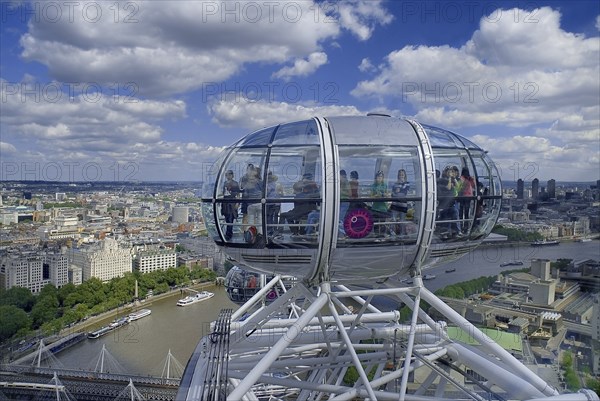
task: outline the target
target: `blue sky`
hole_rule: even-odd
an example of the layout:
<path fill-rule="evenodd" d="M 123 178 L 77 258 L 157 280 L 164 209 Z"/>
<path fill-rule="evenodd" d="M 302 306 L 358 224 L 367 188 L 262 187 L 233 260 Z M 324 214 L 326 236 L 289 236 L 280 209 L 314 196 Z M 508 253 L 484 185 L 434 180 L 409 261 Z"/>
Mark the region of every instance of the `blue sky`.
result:
<path fill-rule="evenodd" d="M 264 126 L 321 115 L 361 115 L 375 111 L 407 116 L 460 133 L 488 150 L 500 168 L 504 180 L 526 179 L 586 181 L 600 179 L 600 4 L 596 1 L 450 1 L 444 2 L 424 1 L 159 1 L 84 1 L 0 2 L 0 149 L 1 179 L 90 180 L 197 180 L 204 164 L 213 161 L 221 150 L 244 134 Z"/>

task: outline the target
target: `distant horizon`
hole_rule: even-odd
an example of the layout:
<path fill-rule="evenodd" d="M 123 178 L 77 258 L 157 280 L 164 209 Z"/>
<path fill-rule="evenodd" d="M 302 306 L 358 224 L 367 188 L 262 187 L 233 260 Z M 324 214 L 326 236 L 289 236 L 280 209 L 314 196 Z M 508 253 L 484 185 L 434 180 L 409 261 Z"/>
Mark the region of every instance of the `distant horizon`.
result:
<path fill-rule="evenodd" d="M 117 181 L 107 180 L 103 181 L 99 180 L 95 181 L 66 181 L 44 180 L 0 180 L 0 185 L 3 183 L 42 183 L 47 185 L 58 184 L 108 184 L 121 185 L 128 184 L 151 183 L 167 183 L 171 184 L 178 183 L 199 183 L 201 184 L 205 181 L 187 180 L 139 180 Z M 562 183 L 575 184 L 573 183 L 582 184 L 587 184 L 596 185 L 598 180 L 582 181 L 555 180 L 557 184 Z M 502 184 L 509 183 L 517 183 L 518 180 L 501 180 Z M 538 178 L 540 183 L 545 183 L 551 179 L 544 179 Z M 535 177 L 531 180 L 522 180 L 526 183 L 531 183 Z"/>

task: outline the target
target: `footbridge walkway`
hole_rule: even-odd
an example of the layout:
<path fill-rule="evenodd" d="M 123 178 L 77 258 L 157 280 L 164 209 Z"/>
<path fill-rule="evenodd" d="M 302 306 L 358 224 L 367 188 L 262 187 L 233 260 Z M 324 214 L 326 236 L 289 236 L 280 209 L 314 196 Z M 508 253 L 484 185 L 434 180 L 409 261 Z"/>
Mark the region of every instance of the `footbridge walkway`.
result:
<path fill-rule="evenodd" d="M 105 401 L 116 399 L 128 386 L 133 385 L 146 400 L 161 401 L 167 401 L 174 400 L 180 383 L 180 379 L 132 375 L 94 372 L 77 370 L 40 367 L 7 365 L 2 364 L 0 368 L 0 393 L 9 399 L 30 400 L 39 399 L 40 392 L 52 382 L 53 377 L 58 377 L 65 390 L 76 400 Z"/>

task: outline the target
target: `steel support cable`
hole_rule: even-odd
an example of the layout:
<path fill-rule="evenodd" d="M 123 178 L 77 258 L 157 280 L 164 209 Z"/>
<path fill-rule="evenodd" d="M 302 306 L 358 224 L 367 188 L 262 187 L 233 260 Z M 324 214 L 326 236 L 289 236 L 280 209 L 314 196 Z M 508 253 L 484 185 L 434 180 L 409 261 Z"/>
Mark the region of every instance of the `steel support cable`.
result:
<path fill-rule="evenodd" d="M 224 399 L 226 394 L 227 380 L 227 368 L 223 369 L 223 364 L 227 363 L 229 347 L 229 325 L 232 309 L 225 309 L 220 312 L 212 332 L 209 336 L 209 344 L 210 348 L 207 358 L 207 364 L 203 387 L 200 400 L 205 401 L 219 401 Z"/>

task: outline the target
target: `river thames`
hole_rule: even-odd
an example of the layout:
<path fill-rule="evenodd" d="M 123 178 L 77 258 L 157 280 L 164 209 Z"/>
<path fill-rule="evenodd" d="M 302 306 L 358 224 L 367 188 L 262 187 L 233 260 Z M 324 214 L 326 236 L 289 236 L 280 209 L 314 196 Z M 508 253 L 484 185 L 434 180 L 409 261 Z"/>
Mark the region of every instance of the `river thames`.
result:
<path fill-rule="evenodd" d="M 217 318 L 219 311 L 224 308 L 238 308 L 228 299 L 224 287 L 209 287 L 208 290 L 216 294 L 213 298 L 185 307 L 176 307 L 176 301 L 184 296 L 177 291 L 171 296 L 141 306 L 152 310 L 152 314 L 97 339 L 87 339 L 58 354 L 58 358 L 67 369 L 95 370 L 103 345 L 118 362 L 127 373 L 142 375 L 161 376 L 169 349 L 173 356 L 184 366 L 200 339 L 209 332 L 209 323 Z M 553 260 L 560 258 L 579 260 L 591 259 L 600 260 L 600 241 L 595 240 L 587 243 L 567 242 L 557 246 L 537 247 L 526 246 L 520 247 L 497 247 L 489 246 L 477 249 L 458 260 L 445 265 L 426 270 L 426 273 L 436 275 L 435 279 L 426 281 L 425 285 L 433 291 L 453 283 L 465 281 L 482 276 L 495 275 L 505 270 L 517 268 L 520 266 L 500 267 L 501 263 L 513 260 L 522 260 L 524 268 L 529 266 L 529 259 L 541 258 Z M 444 271 L 451 267 L 457 270 L 448 274 Z M 111 366 L 106 361 L 104 366 Z"/>
<path fill-rule="evenodd" d="M 209 332 L 209 324 L 216 319 L 221 309 L 239 307 L 228 299 L 224 287 L 211 286 L 204 289 L 215 293 L 214 297 L 182 308 L 176 305 L 177 300 L 184 297 L 178 290 L 171 296 L 145 303 L 140 308 L 152 309 L 151 315 L 135 321 L 96 339 L 87 339 L 63 351 L 56 356 L 66 369 L 94 370 L 104 345 L 108 352 L 120 365 L 124 372 L 141 375 L 161 376 L 164 364 L 169 350 L 175 359 L 184 366 L 200 339 Z M 104 367 L 113 373 L 117 373 L 106 358 Z M 105 321 L 94 326 L 95 328 L 109 323 Z"/>

